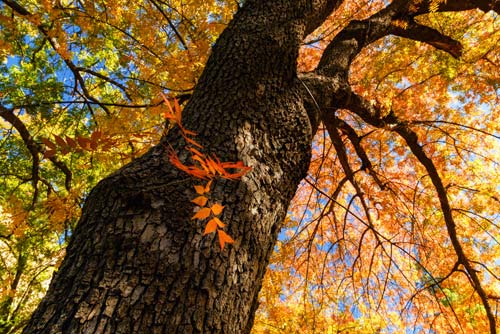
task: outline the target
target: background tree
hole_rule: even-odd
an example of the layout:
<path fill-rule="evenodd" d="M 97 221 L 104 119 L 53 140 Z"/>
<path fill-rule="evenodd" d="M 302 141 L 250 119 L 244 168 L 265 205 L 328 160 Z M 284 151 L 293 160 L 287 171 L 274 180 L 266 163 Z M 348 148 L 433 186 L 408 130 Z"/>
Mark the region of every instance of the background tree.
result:
<path fill-rule="evenodd" d="M 25 332 L 166 332 L 242 333 L 251 331 L 263 275 L 274 248 L 254 332 L 392 332 L 414 327 L 415 332 L 496 332 L 498 293 L 498 218 L 495 209 L 498 199 L 498 3 L 494 1 L 365 1 L 298 1 L 192 2 L 174 1 L 37 2 L 4 0 L 0 8 L 2 16 L 1 116 L 3 120 L 2 251 L 1 325 L 5 333 L 20 329 L 52 268 L 57 263 L 66 240 L 72 235 L 65 259 Z M 202 169 L 199 155 L 224 162 L 242 161 L 253 170 L 237 181 L 215 176 L 209 184 L 181 170 L 182 164 Z M 201 203 L 192 204 L 201 182 L 209 205 L 224 205 L 217 211 L 232 239 L 203 233 L 216 227 L 202 219 L 190 219 Z M 175 97 L 186 103 L 182 119 L 170 112 Z M 88 190 L 109 171 L 132 161 L 99 183 L 89 195 Z M 194 140 L 202 146 L 197 155 L 185 148 Z M 213 241 L 217 239 L 235 242 L 221 250 Z M 75 227 L 84 198 L 86 203 L 79 224 Z"/>

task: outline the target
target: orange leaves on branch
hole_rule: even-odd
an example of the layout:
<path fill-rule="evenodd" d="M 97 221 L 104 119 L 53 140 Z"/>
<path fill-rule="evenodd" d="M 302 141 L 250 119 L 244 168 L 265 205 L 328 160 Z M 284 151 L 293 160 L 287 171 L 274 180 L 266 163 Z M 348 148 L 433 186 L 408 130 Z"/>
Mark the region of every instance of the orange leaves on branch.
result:
<path fill-rule="evenodd" d="M 222 162 L 216 157 L 212 158 L 200 153 L 202 155 L 192 154 L 191 158 L 195 164 L 191 165 L 186 165 L 182 163 L 176 153 L 171 149 L 169 153 L 170 162 L 177 168 L 196 178 L 205 179 L 210 179 L 216 176 L 219 176 L 223 178 L 235 180 L 240 178 L 252 169 L 251 167 L 245 166 L 241 161 L 237 162 Z M 192 148 L 187 148 L 191 151 Z"/>
<path fill-rule="evenodd" d="M 214 203 L 209 207 L 205 207 L 210 199 L 206 196 L 210 191 L 213 177 L 219 176 L 223 178 L 235 180 L 240 178 L 252 168 L 244 165 L 242 161 L 234 162 L 222 162 L 215 156 L 209 157 L 200 151 L 203 147 L 190 137 L 195 135 L 195 133 L 184 128 L 181 123 L 182 113 L 178 100 L 174 99 L 173 106 L 164 94 L 161 94 L 164 101 L 168 108 L 169 112 L 164 114 L 165 118 L 175 122 L 179 128 L 181 134 L 188 144 L 186 150 L 190 153 L 193 164 L 189 165 L 182 163 L 173 148 L 169 148 L 169 157 L 170 161 L 175 167 L 196 178 L 206 180 L 210 180 L 204 185 L 195 185 L 194 187 L 197 197 L 190 201 L 199 207 L 191 219 L 204 220 L 212 217 L 207 223 L 204 230 L 203 235 L 217 232 L 221 249 L 222 251 L 227 243 L 233 243 L 234 241 L 227 233 L 222 230 L 226 225 L 216 216 L 221 216 L 224 206 L 218 203 Z"/>
<path fill-rule="evenodd" d="M 219 218 L 215 217 L 212 217 L 214 218 L 210 219 L 205 228 L 205 230 L 203 234 L 204 235 L 215 232 L 218 228 L 222 228 L 226 226 L 225 225 Z"/>
<path fill-rule="evenodd" d="M 188 143 L 197 147 L 202 148 L 202 146 L 192 139 L 190 136 L 195 136 L 196 133 L 187 129 L 183 127 L 182 122 L 182 109 L 181 109 L 177 99 L 174 99 L 174 103 L 173 108 L 167 97 L 162 93 L 160 93 L 164 101 L 167 106 L 169 111 L 168 113 L 164 113 L 164 117 L 176 123 L 180 130 L 183 137 Z"/>
<path fill-rule="evenodd" d="M 226 243 L 233 243 L 234 241 L 229 235 L 222 230 L 225 226 L 225 225 L 217 216 L 221 214 L 224 208 L 225 207 L 217 203 L 214 204 L 209 207 L 205 207 L 209 199 L 203 195 L 210 191 L 211 180 L 205 185 L 194 185 L 195 190 L 199 196 L 191 201 L 200 207 L 199 209 L 192 218 L 193 219 L 203 220 L 209 218 L 211 215 L 212 217 L 207 223 L 203 235 L 205 235 L 218 231 L 219 243 L 222 251 Z"/>
<path fill-rule="evenodd" d="M 91 152 L 99 149 L 103 151 L 107 151 L 116 143 L 111 137 L 105 137 L 102 132 L 97 130 L 93 132 L 89 138 L 81 136 L 77 136 L 74 138 L 67 136 L 62 137 L 58 135 L 53 135 L 55 141 L 52 141 L 47 138 L 40 138 L 41 142 L 47 147 L 44 153 L 44 158 L 50 158 L 56 155 L 58 151 L 63 155 L 65 155 L 71 152 L 77 152 L 87 151 Z"/>
<path fill-rule="evenodd" d="M 202 149 L 203 147 L 189 136 L 197 135 L 195 133 L 186 129 L 182 126 L 181 119 L 182 111 L 176 99 L 174 99 L 174 106 L 170 103 L 166 96 L 162 94 L 164 100 L 169 109 L 169 113 L 166 118 L 174 120 L 179 127 L 180 130 L 183 137 L 189 145 L 185 148 L 191 153 L 191 158 L 195 164 L 191 165 L 187 165 L 182 163 L 173 149 L 169 149 L 169 157 L 172 164 L 177 168 L 196 178 L 205 179 L 210 179 L 216 176 L 220 176 L 227 179 L 238 179 L 251 170 L 251 167 L 245 166 L 242 161 L 234 162 L 221 162 L 215 155 L 212 157 L 207 156 L 196 148 Z M 203 193 L 197 193 L 201 195 Z"/>

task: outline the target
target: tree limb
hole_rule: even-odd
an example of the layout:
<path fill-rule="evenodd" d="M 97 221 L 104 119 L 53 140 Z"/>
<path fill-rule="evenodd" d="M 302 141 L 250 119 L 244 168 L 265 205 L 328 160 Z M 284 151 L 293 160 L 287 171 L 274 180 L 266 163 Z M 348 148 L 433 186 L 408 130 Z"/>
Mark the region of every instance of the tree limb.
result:
<path fill-rule="evenodd" d="M 40 178 L 39 174 L 40 170 L 40 159 L 39 154 L 43 154 L 43 149 L 39 143 L 34 140 L 26 126 L 17 115 L 14 114 L 14 110 L 6 108 L 0 105 L 0 116 L 14 127 L 19 133 L 24 143 L 28 149 L 32 157 L 32 173 L 31 179 L 34 188 L 33 205 L 36 201 L 38 196 L 38 182 Z M 65 174 L 65 188 L 69 191 L 71 188 L 72 173 L 70 170 L 64 163 L 57 159 L 58 158 L 54 156 L 49 158 L 52 163 Z"/>

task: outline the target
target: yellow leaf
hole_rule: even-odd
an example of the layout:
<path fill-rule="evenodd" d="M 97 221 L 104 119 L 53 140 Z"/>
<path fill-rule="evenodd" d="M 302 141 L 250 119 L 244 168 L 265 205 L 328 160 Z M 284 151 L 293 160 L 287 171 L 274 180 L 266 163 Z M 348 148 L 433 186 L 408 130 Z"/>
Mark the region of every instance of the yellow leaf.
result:
<path fill-rule="evenodd" d="M 199 206 L 204 207 L 208 200 L 208 198 L 204 196 L 200 196 L 190 201 L 192 202 Z"/>
<path fill-rule="evenodd" d="M 193 219 L 197 219 L 201 220 L 206 218 L 210 216 L 211 210 L 208 208 L 202 208 L 191 218 Z"/>
<path fill-rule="evenodd" d="M 217 223 L 214 219 L 211 219 L 206 225 L 205 230 L 203 234 L 204 235 L 214 232 L 217 228 L 218 224 Z"/>
<path fill-rule="evenodd" d="M 218 229 L 220 230 L 217 230 L 221 249 L 222 251 L 224 249 L 225 243 L 234 243 L 234 240 L 226 233 L 222 230 Z"/>
<path fill-rule="evenodd" d="M 221 213 L 224 208 L 225 207 L 217 203 L 215 203 L 215 204 L 211 206 L 211 209 L 214 214 L 217 215 L 221 214 Z"/>

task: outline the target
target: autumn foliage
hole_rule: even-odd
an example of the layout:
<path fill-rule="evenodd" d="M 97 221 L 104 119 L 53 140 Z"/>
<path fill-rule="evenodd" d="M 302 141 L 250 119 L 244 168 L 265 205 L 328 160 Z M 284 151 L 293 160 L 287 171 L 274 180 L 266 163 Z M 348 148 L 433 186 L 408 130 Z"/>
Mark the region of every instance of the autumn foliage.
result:
<path fill-rule="evenodd" d="M 311 166 L 291 205 L 265 279 L 253 333 L 488 333 L 500 328 L 500 121 L 500 28 L 497 3 L 492 9 L 444 10 L 446 1 L 414 1 L 408 1 L 416 8 L 426 5 L 425 13 L 409 20 L 403 17 L 391 22 L 394 34 L 375 40 L 358 52 L 346 74 L 350 88 L 344 107 L 336 110 L 328 121 L 320 124 L 315 137 Z M 221 251 L 234 239 L 223 229 L 232 223 L 221 218 L 225 207 L 210 197 L 213 180 L 220 178 L 239 180 L 252 168 L 239 161 L 221 161 L 215 153 L 207 154 L 194 133 L 182 126 L 182 103 L 190 98 L 213 44 L 242 1 L 89 1 L 12 0 L 0 2 L 0 327 L 0 333 L 18 333 L 45 291 L 53 271 L 58 266 L 89 191 L 100 179 L 146 152 L 173 128 L 179 130 L 186 145 L 184 152 L 169 151 L 170 163 L 194 179 L 192 220 L 204 222 L 203 235 L 216 233 Z M 385 1 L 345 1 L 302 45 L 297 65 L 305 87 L 312 93 L 307 74 L 320 67 L 324 50 L 355 22 L 366 22 L 389 4 Z M 447 39 L 421 40 L 404 35 L 424 25 Z"/>
<path fill-rule="evenodd" d="M 195 185 L 194 188 L 198 196 L 191 201 L 197 206 L 196 212 L 192 219 L 203 220 L 209 219 L 206 225 L 203 235 L 216 232 L 218 237 L 221 250 L 223 250 L 226 243 L 232 243 L 235 241 L 222 229 L 226 226 L 218 217 L 222 212 L 225 207 L 216 202 L 209 207 L 205 207 L 209 201 L 210 189 L 213 178 L 218 177 L 235 180 L 240 178 L 251 169 L 240 161 L 236 162 L 221 162 L 214 154 L 214 157 L 208 157 L 199 150 L 204 149 L 193 137 L 197 134 L 187 129 L 182 125 L 182 110 L 175 98 L 173 107 L 166 97 L 163 96 L 165 103 L 168 107 L 170 113 L 165 115 L 166 118 L 174 121 L 178 127 L 181 134 L 187 144 L 186 149 L 190 154 L 190 159 L 193 164 L 187 165 L 181 162 L 176 152 L 170 147 L 169 154 L 170 162 L 177 168 L 196 179 L 205 180 L 210 180 L 205 184 Z"/>

